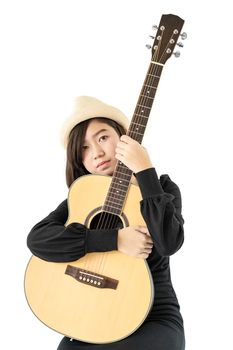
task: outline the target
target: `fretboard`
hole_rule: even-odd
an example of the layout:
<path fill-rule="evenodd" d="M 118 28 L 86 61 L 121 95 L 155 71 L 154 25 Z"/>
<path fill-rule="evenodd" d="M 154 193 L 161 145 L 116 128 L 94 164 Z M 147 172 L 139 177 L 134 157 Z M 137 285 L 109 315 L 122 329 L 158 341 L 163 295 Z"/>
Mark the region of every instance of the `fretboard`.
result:
<path fill-rule="evenodd" d="M 142 88 L 136 106 L 127 134 L 129 136 L 141 144 L 145 131 L 155 96 L 158 86 L 162 71 L 163 66 L 155 63 L 150 63 L 148 71 Z M 122 211 L 127 192 L 128 192 L 130 182 L 133 172 L 121 162 L 117 160 L 117 164 L 113 174 L 111 184 L 103 207 L 101 208 L 105 211 L 115 214 L 120 215 Z"/>

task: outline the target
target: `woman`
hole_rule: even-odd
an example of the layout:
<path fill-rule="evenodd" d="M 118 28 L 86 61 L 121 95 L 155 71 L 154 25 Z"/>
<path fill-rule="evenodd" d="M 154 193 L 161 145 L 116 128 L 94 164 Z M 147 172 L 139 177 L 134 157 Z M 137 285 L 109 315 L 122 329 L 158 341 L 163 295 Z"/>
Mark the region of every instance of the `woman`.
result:
<path fill-rule="evenodd" d="M 126 338 L 116 342 L 105 344 L 91 344 L 64 337 L 59 345 L 58 350 L 81 349 L 128 349 L 183 350 L 185 346 L 185 340 L 183 322 L 178 301 L 171 282 L 169 262 L 169 256 L 179 250 L 183 243 L 184 237 L 183 226 L 184 222 L 181 212 L 181 195 L 178 187 L 167 174 L 158 177 L 155 169 L 152 164 L 147 150 L 136 141 L 125 134 L 130 122 L 121 111 L 98 100 L 87 96 L 77 97 L 74 112 L 64 125 L 62 132 L 62 142 L 67 150 L 66 178 L 68 187 L 79 177 L 86 174 L 98 174 L 112 176 L 118 159 L 133 172 L 131 182 L 139 186 L 142 198 L 140 205 L 141 214 L 147 226 L 130 226 L 120 229 L 113 229 L 107 230 L 95 229 L 95 233 L 91 234 L 92 230 L 79 223 L 73 223 L 65 227 L 68 215 L 67 200 L 63 201 L 58 207 L 45 218 L 34 226 L 28 236 L 28 247 L 34 255 L 48 261 L 63 262 L 73 261 L 83 257 L 86 253 L 116 250 L 129 255 L 146 259 L 153 277 L 155 298 L 153 306 L 145 321 L 136 331 Z"/>

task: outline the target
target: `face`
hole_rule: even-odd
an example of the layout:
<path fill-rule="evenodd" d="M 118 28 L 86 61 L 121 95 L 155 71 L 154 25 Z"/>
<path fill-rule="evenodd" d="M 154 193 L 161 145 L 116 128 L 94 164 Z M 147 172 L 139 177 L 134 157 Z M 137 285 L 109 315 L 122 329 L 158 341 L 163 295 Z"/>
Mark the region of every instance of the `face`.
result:
<path fill-rule="evenodd" d="M 85 167 L 91 174 L 97 174 L 108 175 L 112 176 L 117 160 L 115 157 L 115 150 L 120 137 L 117 133 L 114 128 L 107 124 L 96 120 L 92 120 L 89 124 L 87 128 L 86 133 L 82 147 L 82 160 Z M 100 164 L 105 161 L 107 163 Z"/>

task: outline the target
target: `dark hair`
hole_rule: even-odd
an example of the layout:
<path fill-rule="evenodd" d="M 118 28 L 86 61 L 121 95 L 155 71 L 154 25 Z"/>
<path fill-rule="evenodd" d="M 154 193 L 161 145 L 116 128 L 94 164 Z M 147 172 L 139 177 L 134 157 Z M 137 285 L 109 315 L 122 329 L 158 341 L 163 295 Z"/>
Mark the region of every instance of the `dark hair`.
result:
<path fill-rule="evenodd" d="M 84 166 L 82 162 L 82 149 L 81 149 L 86 132 L 88 126 L 90 122 L 94 119 L 100 122 L 103 122 L 111 126 L 117 132 L 119 136 L 126 134 L 126 130 L 120 125 L 116 122 L 110 119 L 102 117 L 96 117 L 84 121 L 76 125 L 70 132 L 68 141 L 67 150 L 66 174 L 66 182 L 68 187 L 78 178 L 83 175 L 90 174 Z"/>

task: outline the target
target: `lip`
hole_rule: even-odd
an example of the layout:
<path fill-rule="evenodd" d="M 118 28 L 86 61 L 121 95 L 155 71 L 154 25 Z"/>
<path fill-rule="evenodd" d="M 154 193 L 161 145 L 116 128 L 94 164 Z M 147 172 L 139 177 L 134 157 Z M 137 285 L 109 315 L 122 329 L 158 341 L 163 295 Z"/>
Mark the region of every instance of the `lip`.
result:
<path fill-rule="evenodd" d="M 98 168 L 103 165 L 109 162 L 110 161 L 104 161 L 102 162 L 97 165 L 97 169 Z"/>

